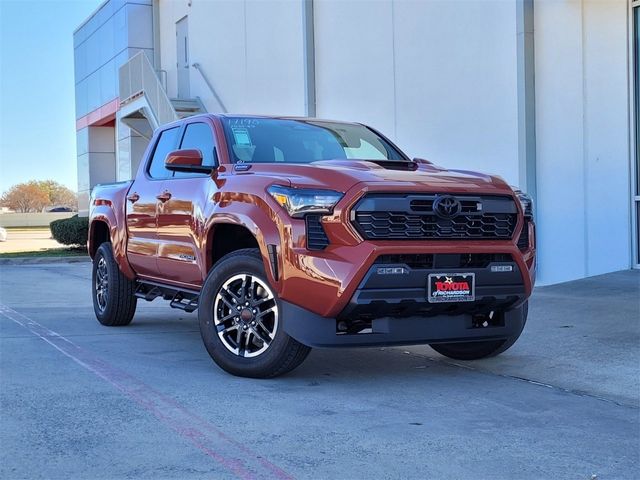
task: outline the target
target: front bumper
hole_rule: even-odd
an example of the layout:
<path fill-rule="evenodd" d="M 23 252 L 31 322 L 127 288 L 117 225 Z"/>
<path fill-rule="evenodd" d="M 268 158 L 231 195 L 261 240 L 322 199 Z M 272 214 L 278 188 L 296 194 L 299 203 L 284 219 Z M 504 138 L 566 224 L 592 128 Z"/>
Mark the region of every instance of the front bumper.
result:
<path fill-rule="evenodd" d="M 338 317 L 349 321 L 360 320 L 369 320 L 386 316 L 399 317 L 415 315 L 432 316 L 440 314 L 454 315 L 471 314 L 481 314 L 491 311 L 503 311 L 508 310 L 522 303 L 527 298 L 522 274 L 518 265 L 510 254 L 445 254 L 403 255 L 383 255 L 378 257 L 359 284 L 349 303 Z M 473 274 L 475 278 L 475 302 L 440 303 L 429 303 L 427 299 L 427 280 L 430 274 L 445 274 Z"/>
<path fill-rule="evenodd" d="M 520 333 L 526 320 L 526 308 L 522 305 L 503 313 L 499 324 L 485 327 L 474 325 L 473 315 L 439 315 L 428 317 L 414 316 L 397 318 L 385 317 L 372 320 L 370 329 L 361 333 L 337 333 L 336 328 L 336 320 L 320 316 L 288 302 L 281 302 L 283 312 L 284 328 L 289 335 L 301 343 L 311 347 L 354 347 L 423 344 L 477 341 L 504 339 Z"/>
<path fill-rule="evenodd" d="M 358 285 L 346 306 L 334 317 L 322 316 L 289 302 L 283 301 L 284 330 L 301 343 L 315 347 L 360 346 L 449 342 L 505 338 L 520 333 L 525 319 L 523 308 L 527 295 L 522 273 L 518 264 L 510 254 L 442 254 L 382 255 L 375 260 Z M 475 277 L 475 302 L 431 303 L 427 301 L 427 279 L 430 273 L 473 273 Z"/>
<path fill-rule="evenodd" d="M 331 244 L 326 250 L 319 252 L 311 252 L 303 248 L 295 247 L 290 250 L 285 248 L 283 254 L 278 256 L 282 263 L 278 270 L 282 273 L 276 284 L 279 297 L 283 300 L 302 307 L 322 317 L 337 318 L 349 307 L 355 297 L 359 296 L 365 301 L 366 292 L 359 292 L 369 272 L 379 257 L 387 255 L 442 255 L 467 254 L 510 255 L 515 268 L 511 276 L 518 276 L 518 284 L 501 281 L 477 282 L 479 290 L 487 286 L 506 286 L 502 293 L 510 293 L 514 285 L 518 285 L 517 292 L 526 298 L 530 295 L 535 277 L 535 253 L 532 249 L 525 253 L 521 252 L 514 243 L 508 242 L 409 242 L 399 245 L 399 242 L 363 242 L 352 246 Z M 417 282 L 405 284 L 402 288 L 413 290 L 405 299 L 418 298 L 425 294 L 427 271 L 414 272 L 408 277 L 415 278 Z M 438 267 L 433 273 L 454 273 L 449 266 Z M 455 269 L 455 271 L 468 270 L 468 268 Z M 506 278 L 504 274 L 500 274 L 497 278 Z"/>

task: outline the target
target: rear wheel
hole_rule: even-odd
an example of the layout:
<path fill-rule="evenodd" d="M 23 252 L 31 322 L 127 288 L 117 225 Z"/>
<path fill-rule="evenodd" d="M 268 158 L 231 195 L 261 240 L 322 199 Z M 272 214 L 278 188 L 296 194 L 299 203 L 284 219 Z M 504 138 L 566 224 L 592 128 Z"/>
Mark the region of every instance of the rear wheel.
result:
<path fill-rule="evenodd" d="M 228 254 L 216 264 L 207 277 L 199 299 L 198 315 L 202 338 L 209 355 L 225 371 L 238 376 L 257 378 L 267 378 L 279 376 L 292 370 L 302 363 L 310 351 L 309 347 L 299 343 L 284 332 L 282 325 L 280 301 L 267 282 L 260 251 L 256 249 L 243 249 Z"/>
<path fill-rule="evenodd" d="M 111 243 L 106 242 L 101 244 L 96 253 L 93 261 L 92 282 L 93 304 L 96 317 L 100 323 L 106 326 L 124 326 L 130 323 L 136 310 L 137 300 L 135 296 L 135 283 L 121 273 L 113 255 Z"/>
<path fill-rule="evenodd" d="M 528 301 L 521 306 L 523 315 L 522 328 L 514 335 L 502 340 L 448 343 L 429 344 L 435 351 L 447 357 L 458 360 L 475 360 L 499 355 L 511 347 L 519 338 L 525 325 L 528 313 Z"/>

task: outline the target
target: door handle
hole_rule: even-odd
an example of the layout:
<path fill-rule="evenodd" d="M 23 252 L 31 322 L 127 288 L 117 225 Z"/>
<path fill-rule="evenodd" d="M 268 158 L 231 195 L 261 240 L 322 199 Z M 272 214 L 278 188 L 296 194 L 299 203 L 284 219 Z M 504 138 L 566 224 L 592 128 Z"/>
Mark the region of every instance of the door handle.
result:
<path fill-rule="evenodd" d="M 156 196 L 157 199 L 164 203 L 165 202 L 169 200 L 172 196 L 172 194 L 168 191 L 164 191 L 164 192 Z"/>
<path fill-rule="evenodd" d="M 138 201 L 140 197 L 138 193 L 134 193 L 130 195 L 126 198 L 132 203 L 134 203 Z"/>

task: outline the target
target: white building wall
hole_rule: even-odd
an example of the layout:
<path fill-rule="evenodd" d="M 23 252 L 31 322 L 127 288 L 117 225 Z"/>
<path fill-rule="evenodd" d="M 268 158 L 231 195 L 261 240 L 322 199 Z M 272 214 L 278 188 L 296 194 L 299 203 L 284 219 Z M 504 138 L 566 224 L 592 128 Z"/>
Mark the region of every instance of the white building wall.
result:
<path fill-rule="evenodd" d="M 625 27 L 627 20 L 627 2 L 623 0 L 603 1 L 590 0 L 584 2 L 584 46 L 585 111 L 586 204 L 586 234 L 587 276 L 595 275 L 628 268 L 631 262 L 631 209 L 628 201 L 630 184 L 629 121 L 629 95 L 627 75 L 627 33 Z M 621 208 L 610 208 L 617 204 Z"/>
<path fill-rule="evenodd" d="M 628 122 L 626 0 L 594 1 L 564 1 L 544 0 L 535 2 L 535 57 L 536 113 L 538 257 L 540 283 L 555 283 L 630 267 L 630 228 Z"/>
<path fill-rule="evenodd" d="M 516 33 L 516 17 L 515 2 L 493 1 L 483 2 L 470 1 L 466 2 L 419 2 L 415 4 L 396 2 L 396 63 L 397 133 L 398 141 L 412 154 L 424 156 L 448 167 L 476 170 L 500 175 L 515 186 L 518 182 L 518 136 Z"/>
<path fill-rule="evenodd" d="M 516 24 L 515 2 L 496 1 L 416 2 L 314 0 L 316 114 L 320 117 L 360 121 L 376 127 L 389 136 L 411 155 L 424 157 L 446 166 L 484 171 L 501 175 L 514 184 L 518 183 Z M 229 112 L 304 115 L 304 75 L 302 1 L 213 1 L 159 0 L 161 68 L 167 71 L 168 92 L 171 97 L 177 96 L 175 23 L 188 15 L 190 63 L 200 63 Z M 220 111 L 220 107 L 197 70 L 190 70 L 191 94 L 202 99 L 208 111 Z"/>
<path fill-rule="evenodd" d="M 168 93 L 172 98 L 177 96 L 176 49 L 176 22 L 186 15 L 188 19 L 190 64 L 199 63 L 228 110 L 234 113 L 283 114 L 304 115 L 304 82 L 302 28 L 302 1 L 210 1 L 160 0 L 159 8 L 161 68 L 168 72 Z M 197 70 L 190 68 L 190 95 L 200 97 L 209 112 L 220 112 L 220 106 Z"/>
<path fill-rule="evenodd" d="M 389 1 L 370 2 L 364 9 L 361 2 L 353 1 L 336 2 L 329 0 L 316 0 L 314 4 L 316 112 L 318 117 L 331 119 L 357 121 L 371 125 L 394 139 L 395 135 L 394 39 L 392 5 Z"/>
<path fill-rule="evenodd" d="M 418 2 L 380 1 L 376 2 L 315 0 L 316 91 L 318 116 L 359 121 L 370 124 L 390 136 L 410 155 L 423 157 L 449 167 L 478 170 L 501 175 L 515 185 L 518 181 L 516 14 L 515 2 L 495 1 Z"/>
<path fill-rule="evenodd" d="M 115 127 L 98 127 L 90 126 L 77 131 L 77 156 L 79 215 L 84 216 L 88 215 L 89 201 L 91 190 L 96 184 L 112 182 L 115 178 L 116 166 L 115 141 Z"/>

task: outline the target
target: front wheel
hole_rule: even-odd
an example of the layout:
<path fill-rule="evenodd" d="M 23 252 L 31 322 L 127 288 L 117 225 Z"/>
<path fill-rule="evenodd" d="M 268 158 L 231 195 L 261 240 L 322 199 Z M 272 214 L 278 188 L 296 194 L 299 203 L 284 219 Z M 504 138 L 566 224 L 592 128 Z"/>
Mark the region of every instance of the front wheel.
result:
<path fill-rule="evenodd" d="M 136 310 L 137 302 L 135 295 L 135 283 L 129 279 L 120 271 L 113 254 L 111 243 L 105 242 L 99 246 L 93 260 L 92 282 L 93 304 L 96 317 L 101 324 L 107 326 L 124 326 L 130 323 Z"/>
<path fill-rule="evenodd" d="M 298 342 L 283 331 L 280 302 L 267 281 L 260 252 L 256 249 L 243 249 L 231 253 L 222 258 L 209 273 L 200 295 L 198 313 L 201 335 L 207 351 L 219 367 L 234 375 L 255 378 L 271 378 L 287 373 L 301 364 L 310 352 L 310 348 Z"/>
<path fill-rule="evenodd" d="M 517 341 L 521 334 L 527 319 L 528 311 L 528 302 L 525 302 L 521 308 L 523 317 L 522 328 L 515 334 L 505 339 L 500 340 L 451 343 L 447 343 L 429 344 L 435 351 L 447 357 L 458 360 L 475 360 L 499 355 L 511 347 Z"/>

